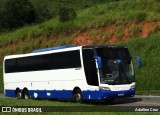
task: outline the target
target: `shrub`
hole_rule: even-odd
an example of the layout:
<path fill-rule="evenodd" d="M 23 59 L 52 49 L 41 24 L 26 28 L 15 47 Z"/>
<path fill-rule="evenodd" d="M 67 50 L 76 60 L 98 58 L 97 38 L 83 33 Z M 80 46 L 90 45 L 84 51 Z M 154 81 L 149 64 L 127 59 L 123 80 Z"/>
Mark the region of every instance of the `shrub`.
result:
<path fill-rule="evenodd" d="M 59 14 L 59 18 L 61 22 L 64 22 L 72 20 L 76 18 L 77 16 L 77 15 L 74 9 L 72 8 L 68 8 L 62 7 L 61 9 L 60 7 Z"/>
<path fill-rule="evenodd" d="M 146 17 L 147 16 L 145 12 L 140 12 L 135 16 L 135 20 L 137 23 L 145 21 Z"/>
<path fill-rule="evenodd" d="M 36 15 L 36 22 L 42 22 L 48 20 L 52 18 L 52 15 L 51 15 L 49 10 L 46 4 L 44 3 L 39 4 L 35 9 Z"/>

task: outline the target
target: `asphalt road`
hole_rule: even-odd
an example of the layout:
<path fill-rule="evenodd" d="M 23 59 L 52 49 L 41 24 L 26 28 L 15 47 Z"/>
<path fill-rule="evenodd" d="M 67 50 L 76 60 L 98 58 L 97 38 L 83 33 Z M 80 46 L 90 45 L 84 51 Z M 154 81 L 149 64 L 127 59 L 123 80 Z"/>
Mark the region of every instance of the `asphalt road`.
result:
<path fill-rule="evenodd" d="M 160 96 L 147 96 L 137 95 L 133 97 L 119 99 L 115 99 L 114 102 L 113 106 L 118 106 L 116 105 L 121 106 L 160 106 Z"/>
<path fill-rule="evenodd" d="M 160 96 L 148 96 L 136 95 L 133 97 L 123 98 L 115 99 L 112 105 L 110 106 L 160 106 Z M 0 94 L 0 98 L 5 97 L 4 94 Z M 97 102 L 93 103 L 91 104 L 97 104 Z M 89 103 L 91 102 L 86 102 Z M 101 102 L 100 104 L 102 104 Z"/>

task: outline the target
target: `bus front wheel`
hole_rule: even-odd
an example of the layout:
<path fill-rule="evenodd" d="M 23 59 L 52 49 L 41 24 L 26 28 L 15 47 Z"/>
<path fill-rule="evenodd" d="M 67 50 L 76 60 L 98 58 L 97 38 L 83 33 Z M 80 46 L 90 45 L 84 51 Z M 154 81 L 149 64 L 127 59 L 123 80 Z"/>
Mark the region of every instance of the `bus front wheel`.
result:
<path fill-rule="evenodd" d="M 82 93 L 80 89 L 78 89 L 74 92 L 73 97 L 74 102 L 80 102 L 81 104 L 82 100 Z"/>

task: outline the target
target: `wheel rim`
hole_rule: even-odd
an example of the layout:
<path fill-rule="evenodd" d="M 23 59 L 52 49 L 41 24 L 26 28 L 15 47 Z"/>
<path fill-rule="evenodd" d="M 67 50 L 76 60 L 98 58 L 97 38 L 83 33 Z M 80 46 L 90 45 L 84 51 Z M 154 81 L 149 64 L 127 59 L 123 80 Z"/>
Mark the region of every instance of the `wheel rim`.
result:
<path fill-rule="evenodd" d="M 21 95 L 20 91 L 18 94 L 17 92 L 17 99 L 20 99 L 22 95 Z"/>
<path fill-rule="evenodd" d="M 24 99 L 29 99 L 29 97 L 26 93 L 24 96 Z"/>
<path fill-rule="evenodd" d="M 77 102 L 81 101 L 81 94 L 79 93 L 78 92 L 75 96 L 75 98 Z"/>

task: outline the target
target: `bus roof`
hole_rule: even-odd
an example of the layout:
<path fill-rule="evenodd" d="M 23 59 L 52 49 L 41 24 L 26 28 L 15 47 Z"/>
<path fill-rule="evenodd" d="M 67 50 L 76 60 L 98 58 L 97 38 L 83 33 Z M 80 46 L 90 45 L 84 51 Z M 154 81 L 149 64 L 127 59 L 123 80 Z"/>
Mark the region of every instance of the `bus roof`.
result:
<path fill-rule="evenodd" d="M 32 51 L 32 53 L 35 53 L 48 51 L 62 49 L 74 47 L 78 47 L 76 46 L 57 46 L 59 47 L 54 47 L 41 49 Z"/>
<path fill-rule="evenodd" d="M 78 50 L 79 46 L 60 46 L 58 47 L 46 48 L 32 51 L 31 53 L 23 54 L 9 55 L 5 56 L 4 59 L 5 60 L 6 59 L 15 58 L 29 56 L 43 54 L 47 53 L 47 51 L 56 51 L 60 52 L 58 51 L 62 52 L 59 50 L 73 50 L 69 48 L 77 48 Z"/>
<path fill-rule="evenodd" d="M 128 48 L 124 46 L 114 45 L 107 45 L 103 44 L 105 45 L 86 45 L 81 47 L 84 48 L 107 48 L 105 47 L 110 48 Z"/>
<path fill-rule="evenodd" d="M 45 52 L 45 51 L 59 50 L 59 49 L 65 49 L 65 48 L 73 48 L 73 47 L 77 47 L 77 46 L 58 46 L 58 47 L 44 48 L 44 49 L 38 49 L 38 50 L 34 50 L 34 51 L 32 51 L 32 53 Z M 86 45 L 86 46 L 82 46 L 83 48 L 102 48 L 102 47 L 112 47 L 112 48 L 124 48 L 123 46 L 116 46 L 116 45 Z M 125 48 L 126 48 L 126 47 Z"/>

